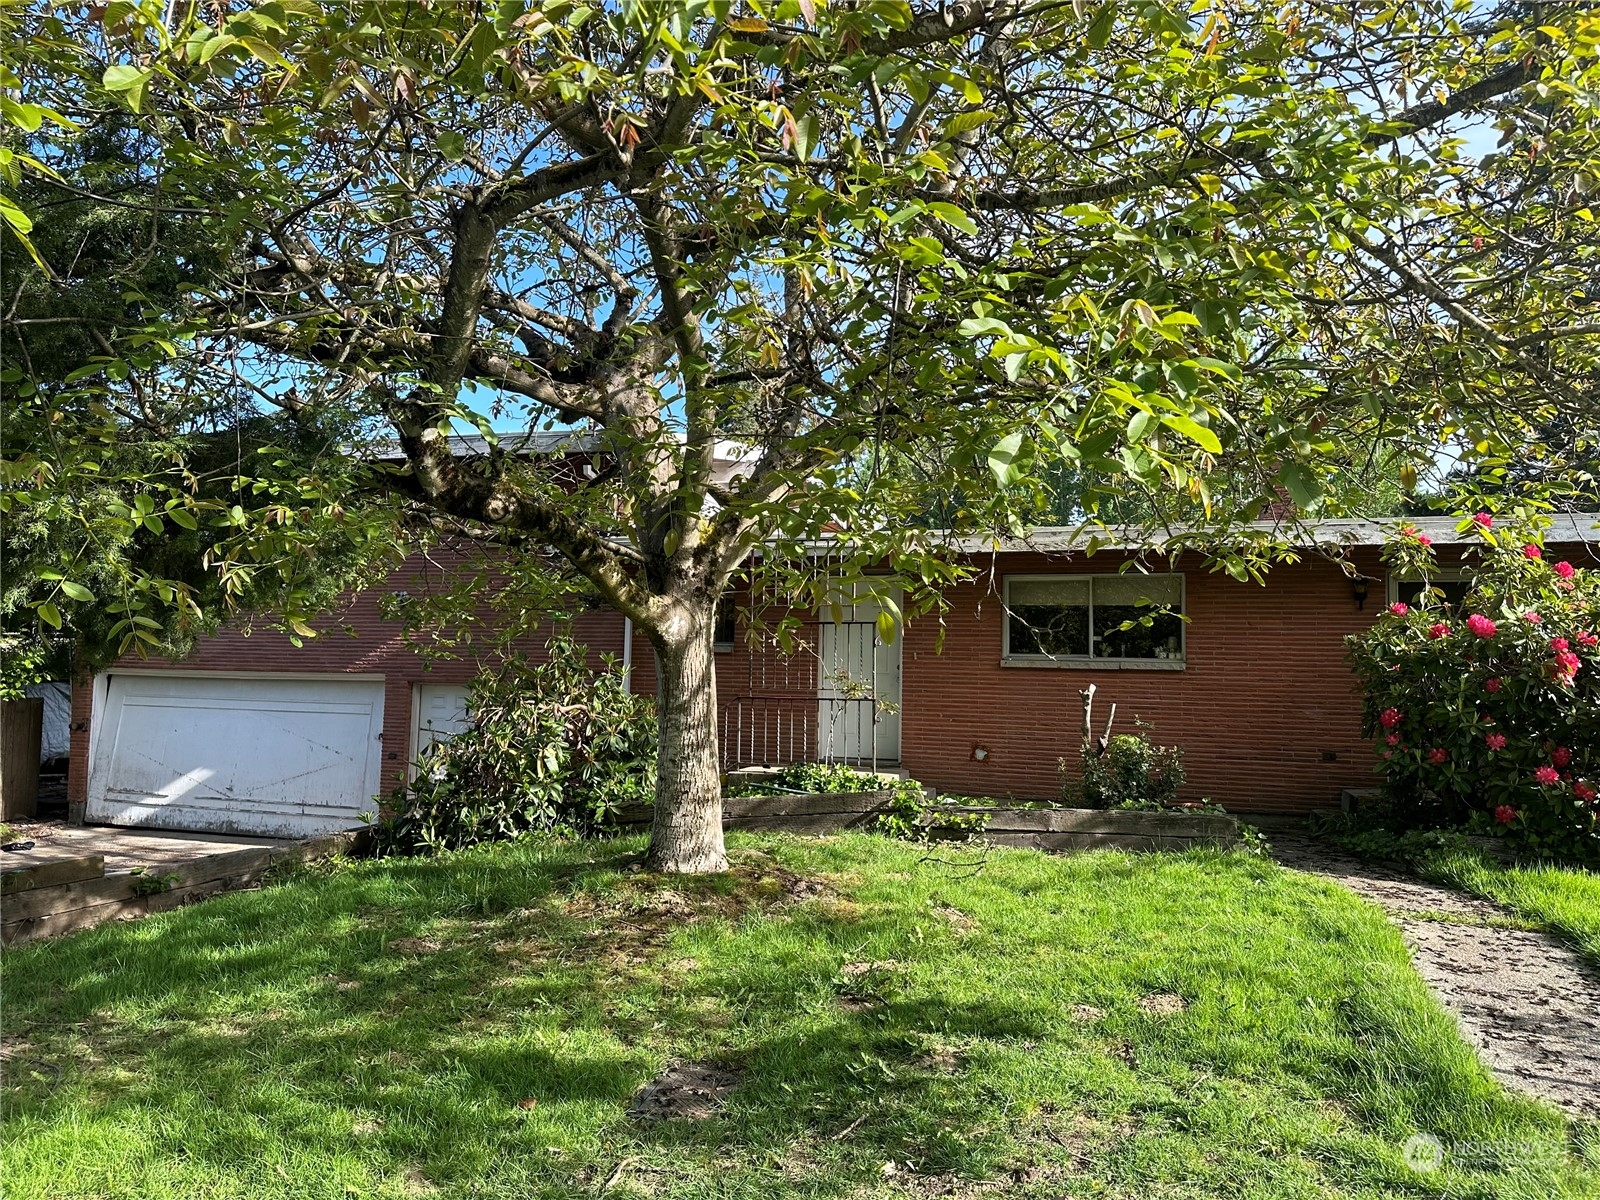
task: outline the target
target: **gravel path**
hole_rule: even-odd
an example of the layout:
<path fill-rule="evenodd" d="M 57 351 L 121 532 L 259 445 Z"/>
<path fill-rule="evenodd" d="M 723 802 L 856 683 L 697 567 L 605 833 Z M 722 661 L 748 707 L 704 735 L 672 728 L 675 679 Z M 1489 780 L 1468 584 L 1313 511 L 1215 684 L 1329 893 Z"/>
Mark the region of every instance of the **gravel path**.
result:
<path fill-rule="evenodd" d="M 1572 1113 L 1600 1118 L 1600 980 L 1573 948 L 1551 935 L 1494 925 L 1509 920 L 1507 913 L 1491 903 L 1350 857 L 1302 835 L 1274 834 L 1274 854 L 1283 865 L 1331 879 L 1382 906 L 1402 931 L 1419 972 L 1456 1017 L 1488 1068 L 1506 1085 L 1549 1101 Z"/>

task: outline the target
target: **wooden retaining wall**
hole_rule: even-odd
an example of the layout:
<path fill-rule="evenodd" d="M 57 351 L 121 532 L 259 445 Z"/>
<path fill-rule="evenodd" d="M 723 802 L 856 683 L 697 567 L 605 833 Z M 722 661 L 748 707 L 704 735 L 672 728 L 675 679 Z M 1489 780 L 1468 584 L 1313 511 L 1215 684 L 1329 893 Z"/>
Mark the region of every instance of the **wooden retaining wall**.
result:
<path fill-rule="evenodd" d="M 868 825 L 895 795 L 892 788 L 868 792 L 825 793 L 768 795 L 749 797 L 725 797 L 723 803 L 723 827 L 729 829 L 793 832 L 807 834 L 825 834 Z M 631 831 L 648 827 L 652 813 L 652 805 L 630 805 L 618 811 L 618 826 Z"/>
<path fill-rule="evenodd" d="M 1168 811 L 1043 808 L 1018 809 L 1001 808 L 952 810 L 989 813 L 982 837 L 993 844 L 1051 851 L 1107 848 L 1134 851 L 1181 851 L 1202 846 L 1227 847 L 1238 842 L 1238 819 L 1228 814 Z"/>
<path fill-rule="evenodd" d="M 928 824 L 932 836 L 966 836 L 965 832 L 940 822 L 939 813 L 986 816 L 987 820 L 977 838 L 998 845 L 1053 851 L 1106 848 L 1136 851 L 1180 851 L 1202 846 L 1227 847 L 1238 843 L 1238 819 L 1228 814 L 1204 812 L 948 806 L 931 810 Z M 723 828 L 821 834 L 868 826 L 893 797 L 893 789 L 870 792 L 724 798 Z M 651 806 L 635 804 L 619 812 L 619 825 L 631 831 L 649 826 Z"/>
<path fill-rule="evenodd" d="M 104 858 L 98 855 L 48 861 L 0 873 L 0 944 L 14 945 L 84 929 L 112 920 L 130 920 L 183 906 L 220 894 L 256 886 L 272 867 L 343 852 L 359 852 L 368 836 L 365 830 L 319 837 L 279 847 L 252 847 L 207 855 L 137 873 L 104 874 Z"/>

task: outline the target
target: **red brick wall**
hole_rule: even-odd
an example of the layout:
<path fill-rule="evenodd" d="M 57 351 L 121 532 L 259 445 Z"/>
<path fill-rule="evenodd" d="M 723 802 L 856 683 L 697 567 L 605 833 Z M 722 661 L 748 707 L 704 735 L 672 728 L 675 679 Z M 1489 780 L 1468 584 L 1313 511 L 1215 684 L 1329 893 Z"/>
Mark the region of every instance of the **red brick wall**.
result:
<path fill-rule="evenodd" d="M 1363 610 L 1357 610 L 1350 584 L 1336 565 L 1319 558 L 1271 569 L 1263 586 L 1208 572 L 1195 557 L 1176 568 L 1186 576 L 1186 668 L 1180 672 L 1001 667 L 1003 618 L 999 592 L 1003 575 L 1056 572 L 1115 573 L 1123 558 L 1103 553 L 1092 559 L 1003 554 L 994 559 L 992 580 L 951 590 L 942 653 L 936 648 L 940 622 L 927 618 L 912 623 L 905 640 L 902 764 L 912 776 L 947 792 L 1033 799 L 1059 796 L 1058 758 L 1075 757 L 1081 725 L 1081 689 L 1094 682 L 1098 734 L 1112 703 L 1118 704 L 1116 732 L 1130 732 L 1135 718 L 1152 723 L 1156 742 L 1183 747 L 1188 775 L 1185 799 L 1208 797 L 1238 812 L 1300 812 L 1336 806 L 1342 788 L 1374 786 L 1372 749 L 1360 734 L 1360 704 L 1344 655 L 1343 638 L 1368 626 L 1387 604 L 1383 567 L 1375 550 L 1358 552 L 1356 562 L 1373 581 Z M 1583 547 L 1551 545 L 1546 557 L 1582 561 Z M 989 751 L 982 762 L 973 759 L 975 745 Z"/>
<path fill-rule="evenodd" d="M 203 641 L 182 664 L 130 656 L 109 668 L 171 669 L 229 672 L 293 672 L 380 675 L 385 678 L 383 780 L 384 793 L 403 781 L 408 765 L 413 718 L 413 685 L 420 683 L 460 684 L 468 682 L 479 668 L 476 658 L 436 661 L 423 658 L 404 641 L 401 625 L 384 619 L 379 613 L 379 599 L 398 591 L 419 594 L 431 585 L 443 583 L 461 558 L 438 552 L 410 559 L 381 586 L 349 597 L 341 608 L 312 623 L 322 634 L 296 648 L 285 635 L 261 629 L 249 635 L 230 629 Z M 87 800 L 92 681 L 82 680 L 75 684 L 68 798 L 76 812 Z M 578 615 L 574 624 L 575 636 L 589 648 L 596 667 L 602 652 L 622 656 L 623 618 L 607 609 Z M 550 630 L 548 624 L 517 640 L 518 647 L 537 661 Z"/>
<path fill-rule="evenodd" d="M 949 792 L 1042 800 L 1059 795 L 1058 758 L 1075 757 L 1081 729 L 1081 689 L 1094 683 L 1097 733 L 1115 702 L 1117 732 L 1132 732 L 1135 719 L 1151 722 L 1153 740 L 1183 748 L 1189 778 L 1185 798 L 1209 797 L 1231 808 L 1255 811 L 1298 811 L 1335 805 L 1343 787 L 1371 786 L 1370 753 L 1359 735 L 1359 701 L 1343 659 L 1342 637 L 1365 626 L 1383 606 L 1383 585 L 1374 584 L 1363 611 L 1357 611 L 1350 584 L 1335 566 L 1320 560 L 1272 569 L 1264 587 L 1205 571 L 1197 559 L 1179 566 L 1186 579 L 1186 666 L 1182 671 L 1001 667 L 1004 616 L 999 591 L 1004 574 L 1060 572 L 1114 573 L 1122 559 L 1102 554 L 1092 560 L 1000 555 L 993 580 L 952 590 L 942 653 L 936 651 L 937 621 L 912 622 L 904 649 L 903 764 L 914 777 Z M 972 756 L 978 745 L 989 752 L 981 762 Z"/>
<path fill-rule="evenodd" d="M 1375 550 L 1356 559 L 1373 581 L 1364 611 L 1357 609 L 1348 582 L 1335 565 L 1319 559 L 1273 569 L 1262 586 L 1206 571 L 1197 559 L 1180 565 L 1187 583 L 1187 663 L 1182 672 L 1002 667 L 1001 580 L 1006 573 L 1115 572 L 1122 559 L 1109 553 L 1089 559 L 1006 553 L 984 563 L 986 581 L 954 588 L 946 616 L 916 618 L 905 632 L 902 719 L 902 765 L 916 778 L 947 792 L 1044 800 L 1059 794 L 1057 759 L 1075 754 L 1081 715 L 1080 690 L 1093 681 L 1100 726 L 1113 701 L 1118 705 L 1117 731 L 1130 731 L 1135 717 L 1152 723 L 1155 740 L 1184 748 L 1189 776 L 1186 798 L 1209 797 L 1237 811 L 1299 812 L 1336 805 L 1342 788 L 1373 785 L 1371 750 L 1359 733 L 1359 702 L 1343 657 L 1343 638 L 1375 620 L 1387 601 Z M 344 609 L 317 623 L 328 632 L 296 649 L 282 635 L 226 633 L 206 641 L 182 667 L 195 670 L 381 673 L 385 678 L 385 791 L 404 778 L 412 720 L 413 683 L 465 683 L 477 668 L 473 661 L 427 663 L 404 644 L 399 627 L 378 615 L 378 596 L 397 588 L 414 592 L 447 576 L 452 561 L 438 555 L 409 562 L 385 587 L 353 597 Z M 748 645 L 742 618 L 734 651 L 717 654 L 719 696 L 725 704 L 752 690 L 751 659 L 765 651 Z M 86 796 L 90 684 L 75 689 L 70 799 L 80 806 Z M 578 617 L 575 634 L 595 653 L 622 655 L 623 619 L 604 609 Z M 634 635 L 634 691 L 655 693 L 653 652 L 646 637 Z M 1551 546 L 1548 557 L 1587 561 L 1584 548 Z M 523 648 L 536 654 L 546 630 L 522 638 Z M 802 706 L 816 697 L 814 671 L 808 689 L 795 695 Z M 129 660 L 127 666 L 160 667 L 164 663 Z M 989 751 L 981 763 L 971 756 L 976 745 Z"/>

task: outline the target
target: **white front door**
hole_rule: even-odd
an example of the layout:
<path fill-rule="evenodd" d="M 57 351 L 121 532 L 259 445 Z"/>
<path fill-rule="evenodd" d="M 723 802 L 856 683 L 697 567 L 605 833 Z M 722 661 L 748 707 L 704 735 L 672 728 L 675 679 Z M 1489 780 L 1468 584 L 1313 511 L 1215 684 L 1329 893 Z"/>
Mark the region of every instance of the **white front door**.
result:
<path fill-rule="evenodd" d="M 882 607 L 876 600 L 864 597 L 841 607 L 837 623 L 830 607 L 820 617 L 819 723 L 817 752 L 820 758 L 865 763 L 898 763 L 900 756 L 901 713 L 902 629 L 889 644 L 880 639 L 876 622 Z M 896 588 L 892 597 L 898 610 L 901 592 Z M 861 597 L 864 590 L 859 584 L 853 594 Z"/>
<path fill-rule="evenodd" d="M 375 811 L 382 778 L 383 680 L 358 679 L 229 677 L 193 672 L 110 675 L 90 772 L 86 819 L 111 824 L 298 838 L 360 826 L 362 814 Z"/>
<path fill-rule="evenodd" d="M 467 727 L 469 719 L 468 698 L 469 690 L 466 685 L 444 684 L 419 684 L 414 687 L 413 706 L 414 717 L 412 764 L 418 762 L 425 751 L 436 742 L 447 741 Z"/>

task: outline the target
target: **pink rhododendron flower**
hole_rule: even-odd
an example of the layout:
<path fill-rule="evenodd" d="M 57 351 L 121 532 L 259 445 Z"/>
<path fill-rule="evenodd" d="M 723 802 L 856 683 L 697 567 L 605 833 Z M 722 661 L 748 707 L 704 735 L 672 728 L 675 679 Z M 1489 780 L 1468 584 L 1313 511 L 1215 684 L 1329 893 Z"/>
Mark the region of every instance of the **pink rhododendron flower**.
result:
<path fill-rule="evenodd" d="M 1427 756 L 1429 763 L 1435 765 L 1442 765 L 1449 760 L 1449 755 L 1447 751 L 1442 748 L 1437 747 L 1430 750 Z"/>
<path fill-rule="evenodd" d="M 1417 543 L 1424 547 L 1430 547 L 1433 543 L 1431 538 L 1425 535 L 1419 533 L 1416 538 Z"/>
<path fill-rule="evenodd" d="M 1429 627 L 1428 633 L 1430 638 L 1434 640 L 1438 640 L 1447 636 L 1450 631 L 1448 625 L 1444 623 L 1435 623 Z"/>
<path fill-rule="evenodd" d="M 1495 622 L 1481 614 L 1475 613 L 1468 617 L 1466 624 L 1472 633 L 1481 638 L 1489 638 L 1494 636 L 1497 628 Z"/>
<path fill-rule="evenodd" d="M 1553 568 L 1557 576 L 1564 580 L 1569 580 L 1575 575 L 1575 569 L 1571 563 L 1563 560 L 1556 563 Z"/>
<path fill-rule="evenodd" d="M 1559 772 L 1547 765 L 1538 767 L 1534 773 L 1535 781 L 1543 786 L 1550 786 L 1559 782 Z"/>
<path fill-rule="evenodd" d="M 1507 738 L 1504 734 L 1498 733 L 1488 733 L 1485 739 L 1486 744 L 1490 750 L 1495 751 L 1503 750 L 1507 744 Z"/>
<path fill-rule="evenodd" d="M 1495 820 L 1502 824 L 1507 825 L 1512 823 L 1518 815 L 1518 811 L 1514 807 L 1507 805 L 1500 805 L 1494 811 Z"/>
<path fill-rule="evenodd" d="M 1542 616 L 1538 613 L 1534 611 L 1524 612 L 1524 619 L 1530 623 L 1535 624 L 1542 624 Z"/>
<path fill-rule="evenodd" d="M 1504 683 L 1500 677 L 1491 677 L 1485 681 L 1484 687 L 1486 691 L 1492 694 L 1501 692 Z"/>
<path fill-rule="evenodd" d="M 1575 797 L 1582 802 L 1591 803 L 1600 797 L 1600 790 L 1581 780 L 1573 783 L 1573 792 Z"/>
<path fill-rule="evenodd" d="M 1531 560 L 1537 560 L 1542 558 L 1542 552 L 1539 546 L 1530 543 L 1524 546 L 1522 552 L 1525 557 Z"/>
<path fill-rule="evenodd" d="M 1385 736 L 1386 743 L 1391 747 L 1399 745 L 1400 737 L 1399 733 L 1391 733 Z"/>
<path fill-rule="evenodd" d="M 1558 767 L 1564 768 L 1571 763 L 1572 756 L 1571 751 L 1568 747 L 1562 746 L 1556 746 L 1552 752 L 1551 757 L 1553 763 Z"/>
<path fill-rule="evenodd" d="M 1557 637 L 1552 639 L 1549 643 L 1551 650 L 1558 653 L 1567 651 L 1571 648 L 1567 639 L 1562 637 Z"/>
<path fill-rule="evenodd" d="M 1588 648 L 1592 648 L 1600 643 L 1600 635 L 1585 631 L 1579 631 L 1575 636 L 1580 644 Z"/>
<path fill-rule="evenodd" d="M 1491 528 L 1493 523 L 1492 517 L 1486 512 L 1475 513 L 1472 519 L 1476 524 L 1485 529 Z"/>
<path fill-rule="evenodd" d="M 1379 720 L 1383 728 L 1393 730 L 1402 722 L 1403 715 L 1397 708 L 1388 707 L 1380 715 Z"/>
<path fill-rule="evenodd" d="M 1556 660 L 1554 666 L 1554 673 L 1557 679 L 1570 684 L 1581 665 L 1581 660 L 1569 651 L 1564 651 L 1556 653 Z"/>
<path fill-rule="evenodd" d="M 1409 606 L 1402 602 L 1395 602 L 1389 606 L 1389 612 L 1395 615 L 1402 616 L 1406 615 L 1409 611 Z"/>

